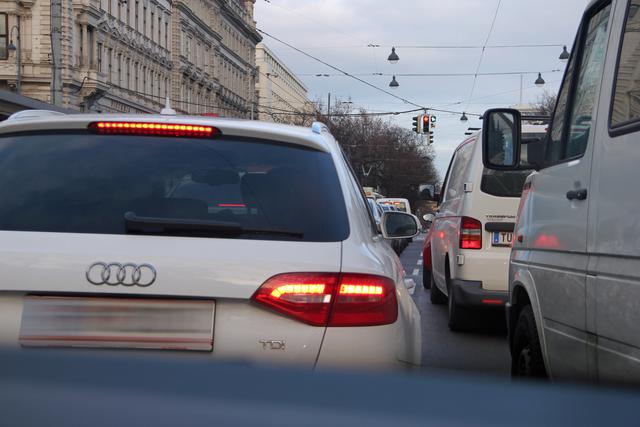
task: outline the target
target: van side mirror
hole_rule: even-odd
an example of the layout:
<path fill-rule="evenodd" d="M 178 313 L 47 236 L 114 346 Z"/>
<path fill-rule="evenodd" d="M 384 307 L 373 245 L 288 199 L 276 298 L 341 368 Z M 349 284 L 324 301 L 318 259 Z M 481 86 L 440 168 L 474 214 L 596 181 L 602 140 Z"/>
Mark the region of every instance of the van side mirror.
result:
<path fill-rule="evenodd" d="M 482 142 L 483 156 L 483 164 L 487 169 L 500 170 L 519 170 L 521 143 L 521 114 L 518 110 L 501 108 L 503 109 L 491 109 L 486 111 L 483 116 Z"/>

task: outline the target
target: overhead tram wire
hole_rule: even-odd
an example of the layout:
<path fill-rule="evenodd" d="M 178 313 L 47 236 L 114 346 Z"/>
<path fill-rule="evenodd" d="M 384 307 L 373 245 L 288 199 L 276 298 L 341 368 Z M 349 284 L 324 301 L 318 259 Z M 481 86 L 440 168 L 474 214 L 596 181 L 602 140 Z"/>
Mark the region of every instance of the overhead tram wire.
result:
<path fill-rule="evenodd" d="M 455 111 L 441 110 L 427 107 L 408 100 L 400 96 L 394 94 L 367 81 L 358 77 L 320 59 L 276 37 L 260 29 L 256 29 L 262 34 L 286 46 L 336 71 L 378 91 L 400 100 L 415 107 L 419 110 L 427 110 L 446 113 L 458 114 L 462 114 L 462 112 Z M 472 113 L 467 113 L 468 115 L 481 116 L 480 114 Z"/>
<path fill-rule="evenodd" d="M 492 20 L 490 28 L 484 43 L 483 44 L 481 54 L 477 65 L 475 74 L 471 90 L 469 97 L 469 102 L 472 99 L 476 88 L 478 74 L 480 70 L 486 49 L 486 47 L 492 34 L 498 14 L 501 4 L 502 0 L 498 0 L 495 12 Z M 467 103 L 467 110 L 469 106 L 469 103 Z"/>
<path fill-rule="evenodd" d="M 552 73 L 561 72 L 561 69 L 551 69 L 553 70 L 539 71 L 519 71 L 497 72 L 473 73 L 354 73 L 353 76 L 392 76 L 392 75 L 404 77 L 458 77 L 483 76 L 519 75 L 545 73 Z M 304 77 L 318 76 L 319 73 L 301 73 L 295 75 Z M 323 77 L 345 77 L 345 74 L 322 74 Z"/>

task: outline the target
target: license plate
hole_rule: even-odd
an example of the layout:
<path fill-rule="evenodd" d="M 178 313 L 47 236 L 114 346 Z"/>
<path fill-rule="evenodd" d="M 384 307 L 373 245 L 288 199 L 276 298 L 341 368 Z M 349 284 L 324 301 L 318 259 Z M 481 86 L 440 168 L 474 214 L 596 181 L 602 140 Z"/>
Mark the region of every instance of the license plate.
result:
<path fill-rule="evenodd" d="M 513 238 L 513 233 L 511 232 L 493 232 L 492 235 L 492 246 L 511 246 Z"/>
<path fill-rule="evenodd" d="M 208 300 L 139 299 L 123 298 L 28 296 L 24 300 L 19 339 L 21 345 L 27 347 L 71 347 L 180 350 L 213 351 L 213 327 L 215 302 Z"/>

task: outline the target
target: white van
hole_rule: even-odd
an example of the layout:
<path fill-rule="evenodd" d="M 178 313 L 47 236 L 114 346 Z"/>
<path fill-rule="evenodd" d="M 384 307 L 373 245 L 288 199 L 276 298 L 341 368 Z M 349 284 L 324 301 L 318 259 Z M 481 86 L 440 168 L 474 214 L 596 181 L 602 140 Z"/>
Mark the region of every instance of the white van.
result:
<path fill-rule="evenodd" d="M 544 143 L 522 146 L 519 131 L 519 113 L 514 110 L 490 110 L 485 113 L 484 164 L 494 170 L 518 170 L 526 166 L 510 159 L 520 159 L 519 151 L 527 151 L 529 162 L 536 163 L 536 170 L 526 181 L 517 221 L 508 277 L 509 289 L 508 320 L 513 374 L 517 376 L 544 376 L 608 382 L 640 382 L 640 185 L 640 31 L 640 0 L 591 1 L 582 20 L 562 84 L 549 131 Z M 513 140 L 513 144 L 504 144 L 505 139 Z"/>
<path fill-rule="evenodd" d="M 530 171 L 517 170 L 504 172 L 484 169 L 482 159 L 481 135 L 477 133 L 460 144 L 453 155 L 442 189 L 442 201 L 432 226 L 431 240 L 432 264 L 431 279 L 431 303 L 444 304 L 448 299 L 449 311 L 449 327 L 453 330 L 465 329 L 473 319 L 470 309 L 479 307 L 503 308 L 507 298 L 507 276 L 509 255 L 517 209 L 524 182 Z M 527 140 L 544 138 L 546 129 L 545 125 L 527 125 L 524 134 Z"/>
<path fill-rule="evenodd" d="M 404 212 L 411 214 L 411 209 L 410 204 L 408 200 L 404 198 L 380 198 L 376 200 L 378 204 L 385 205 L 391 205 L 396 207 L 399 211 Z"/>

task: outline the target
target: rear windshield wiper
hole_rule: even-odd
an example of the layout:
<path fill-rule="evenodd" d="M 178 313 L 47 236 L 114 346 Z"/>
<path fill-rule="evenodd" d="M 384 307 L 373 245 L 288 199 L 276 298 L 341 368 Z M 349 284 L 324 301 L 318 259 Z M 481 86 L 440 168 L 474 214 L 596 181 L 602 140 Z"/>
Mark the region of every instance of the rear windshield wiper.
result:
<path fill-rule="evenodd" d="M 243 228 L 240 223 L 233 222 L 190 219 L 165 218 L 138 216 L 133 212 L 129 211 L 124 214 L 126 233 L 131 234 L 179 235 L 185 235 L 189 236 L 196 235 L 230 236 L 237 236 L 249 234 L 279 236 L 298 238 L 303 238 L 304 234 L 301 232 L 273 229 L 253 228 Z"/>

